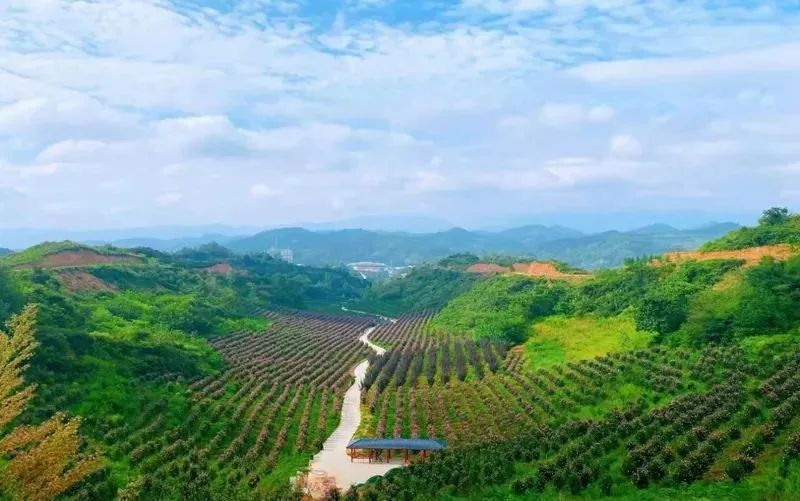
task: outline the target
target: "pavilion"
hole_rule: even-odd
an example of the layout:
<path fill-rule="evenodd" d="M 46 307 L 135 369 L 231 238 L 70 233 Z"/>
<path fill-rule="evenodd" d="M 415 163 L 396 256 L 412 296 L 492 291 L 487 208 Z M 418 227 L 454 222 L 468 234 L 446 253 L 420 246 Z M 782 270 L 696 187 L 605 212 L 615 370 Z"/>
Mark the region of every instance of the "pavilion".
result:
<path fill-rule="evenodd" d="M 402 451 L 404 463 L 408 463 L 412 452 L 421 453 L 424 460 L 429 452 L 440 451 L 447 448 L 446 442 L 442 440 L 414 438 L 362 438 L 351 441 L 347 446 L 348 452 L 352 462 L 356 459 L 368 459 L 370 463 L 374 462 L 387 463 L 391 462 L 392 451 Z"/>

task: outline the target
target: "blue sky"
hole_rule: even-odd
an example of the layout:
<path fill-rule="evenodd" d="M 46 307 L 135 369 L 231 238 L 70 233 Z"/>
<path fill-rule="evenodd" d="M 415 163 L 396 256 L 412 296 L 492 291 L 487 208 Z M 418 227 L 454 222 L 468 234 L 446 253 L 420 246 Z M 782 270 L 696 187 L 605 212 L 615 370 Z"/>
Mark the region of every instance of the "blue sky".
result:
<path fill-rule="evenodd" d="M 709 218 L 755 214 L 770 205 L 800 205 L 800 2 L 633 0 L 345 0 L 338 2 L 278 0 L 215 1 L 163 0 L 95 1 L 49 0 L 0 0 L 0 225 L 80 228 L 221 222 L 261 226 L 340 219 L 366 214 L 423 214 L 473 227 L 555 213 L 618 214 L 653 213 L 655 219 L 690 213 Z"/>

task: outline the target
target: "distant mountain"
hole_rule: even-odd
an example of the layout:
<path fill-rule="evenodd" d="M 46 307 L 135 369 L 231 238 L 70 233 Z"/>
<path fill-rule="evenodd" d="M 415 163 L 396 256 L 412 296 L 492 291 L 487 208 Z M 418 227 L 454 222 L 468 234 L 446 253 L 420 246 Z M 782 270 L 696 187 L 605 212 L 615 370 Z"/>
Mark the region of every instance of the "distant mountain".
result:
<path fill-rule="evenodd" d="M 105 243 L 110 243 L 116 247 L 125 248 L 146 247 L 164 252 L 172 252 L 187 248 L 195 248 L 213 242 L 224 245 L 233 240 L 244 236 L 234 236 L 218 234 L 209 234 L 201 236 L 166 239 L 142 237 L 144 238 L 133 238 L 110 241 L 87 241 L 83 242 L 95 245 Z"/>
<path fill-rule="evenodd" d="M 452 228 L 454 224 L 442 219 L 419 215 L 368 215 L 328 222 L 316 223 L 307 223 L 292 225 L 315 231 L 329 231 L 349 229 L 358 229 L 387 232 L 432 233 L 446 230 Z"/>
<path fill-rule="evenodd" d="M 204 236 L 238 236 L 251 235 L 262 229 L 253 227 L 241 227 L 215 224 L 192 226 L 168 225 L 160 226 L 97 230 L 72 230 L 21 228 L 0 228 L 0 246 L 15 249 L 23 249 L 47 241 L 61 241 L 68 240 L 95 244 L 104 243 L 115 244 L 119 242 L 138 240 L 169 240 L 189 238 L 197 239 L 192 245 L 210 242 L 205 240 Z"/>
<path fill-rule="evenodd" d="M 545 242 L 569 238 L 577 238 L 585 235 L 581 232 L 573 229 L 560 226 L 527 225 L 498 232 L 497 234 L 503 237 L 517 241 L 524 245 L 529 246 L 537 245 Z"/>
<path fill-rule="evenodd" d="M 80 231 L 22 229 L 0 229 L 0 246 L 4 248 L 23 248 L 45 241 L 69 240 L 96 245 L 108 243 L 120 248 L 147 247 L 166 252 L 170 252 L 216 242 L 240 253 L 263 252 L 272 248 L 292 249 L 296 263 L 311 265 L 334 265 L 359 261 L 376 261 L 398 266 L 438 260 L 456 253 L 470 253 L 482 256 L 494 254 L 524 258 L 555 259 L 586 269 L 619 266 L 627 258 L 659 254 L 672 250 L 694 249 L 739 227 L 732 223 L 714 223 L 691 229 L 679 229 L 666 224 L 654 224 L 627 231 L 610 231 L 588 234 L 563 226 L 529 225 L 495 231 L 472 231 L 457 227 L 425 233 L 363 229 L 312 230 L 307 228 L 293 227 L 256 232 L 253 228 L 218 225 L 196 226 L 166 226 L 112 230 Z M 371 216 L 352 220 L 352 224 L 390 222 L 391 217 Z M 415 216 L 397 216 L 395 224 L 412 223 Z M 447 224 L 432 218 L 417 218 L 416 223 Z M 344 221 L 330 224 L 349 224 Z"/>
<path fill-rule="evenodd" d="M 289 248 L 293 250 L 295 261 L 305 264 L 330 264 L 369 260 L 401 265 L 437 260 L 455 253 L 468 252 L 480 254 L 495 253 L 514 254 L 527 253 L 529 246 L 526 242 L 532 238 L 533 229 L 520 229 L 518 234 L 512 229 L 509 234 L 475 231 L 456 228 L 434 233 L 418 234 L 395 232 L 377 232 L 360 229 L 316 232 L 301 228 L 286 228 L 262 232 L 253 236 L 229 242 L 227 246 L 236 252 L 261 252 L 271 248 Z M 537 230 L 541 243 L 572 234 L 563 228 L 554 228 L 551 233 L 546 226 Z"/>
<path fill-rule="evenodd" d="M 230 241 L 225 245 L 237 252 L 262 252 L 270 248 L 288 248 L 293 251 L 296 262 L 311 265 L 344 263 L 367 260 L 402 265 L 437 260 L 452 254 L 466 252 L 480 255 L 497 254 L 544 259 L 557 259 L 582 268 L 593 268 L 619 266 L 627 258 L 659 254 L 671 250 L 693 249 L 734 229 L 738 226 L 729 222 L 685 230 L 677 229 L 667 225 L 652 225 L 627 232 L 611 231 L 588 235 L 565 227 L 532 225 L 495 232 L 466 230 L 461 228 L 453 228 L 446 231 L 423 234 L 392 232 L 377 232 L 364 230 L 312 231 L 301 228 L 287 228 L 265 231 L 249 237 Z"/>
<path fill-rule="evenodd" d="M 696 228 L 683 230 L 661 224 L 644 227 L 626 232 L 610 231 L 574 238 L 556 240 L 539 245 L 535 250 L 536 257 L 543 259 L 557 259 L 582 268 L 590 269 L 619 266 L 625 259 L 651 255 L 659 255 L 667 251 L 696 249 L 705 243 L 718 238 L 739 227 L 739 225 L 732 223 L 717 223 Z"/>
<path fill-rule="evenodd" d="M 0 257 L 13 253 L 14 252 L 10 249 L 4 248 L 0 248 Z"/>

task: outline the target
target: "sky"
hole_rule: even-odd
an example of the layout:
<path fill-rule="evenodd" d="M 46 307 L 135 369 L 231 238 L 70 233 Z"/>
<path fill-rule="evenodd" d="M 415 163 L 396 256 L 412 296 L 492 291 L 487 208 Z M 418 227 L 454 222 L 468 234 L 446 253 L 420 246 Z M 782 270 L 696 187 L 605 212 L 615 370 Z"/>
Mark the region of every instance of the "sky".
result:
<path fill-rule="evenodd" d="M 800 208 L 800 1 L 581 0 L 96 0 L 0 0 L 0 227 L 100 228 L 173 224 L 221 223 L 265 227 L 302 221 L 327 221 L 371 214 L 419 214 L 473 227 L 544 214 L 695 214 L 723 219 L 728 215 L 755 214 L 772 205 Z"/>

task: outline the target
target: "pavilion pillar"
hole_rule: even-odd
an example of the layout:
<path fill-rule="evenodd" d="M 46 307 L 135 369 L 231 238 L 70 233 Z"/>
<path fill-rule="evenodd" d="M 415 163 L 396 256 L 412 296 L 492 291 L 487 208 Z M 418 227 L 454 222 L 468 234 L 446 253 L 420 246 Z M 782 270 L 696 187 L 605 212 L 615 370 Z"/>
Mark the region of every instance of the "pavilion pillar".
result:
<path fill-rule="evenodd" d="M 351 464 L 354 460 L 355 449 L 350 448 L 350 454 Z"/>
<path fill-rule="evenodd" d="M 391 462 L 391 449 L 387 449 L 387 463 L 390 462 Z"/>
<path fill-rule="evenodd" d="M 404 461 L 406 464 L 409 463 L 409 450 L 407 449 L 404 450 L 405 454 Z"/>

